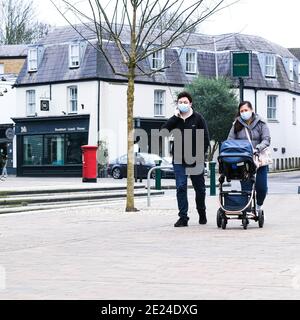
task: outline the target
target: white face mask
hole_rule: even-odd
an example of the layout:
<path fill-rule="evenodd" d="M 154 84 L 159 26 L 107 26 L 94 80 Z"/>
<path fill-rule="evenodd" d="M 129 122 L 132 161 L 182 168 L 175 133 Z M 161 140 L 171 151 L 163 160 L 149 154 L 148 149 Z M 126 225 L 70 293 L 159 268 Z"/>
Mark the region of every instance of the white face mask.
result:
<path fill-rule="evenodd" d="M 180 111 L 180 112 L 184 113 L 188 112 L 190 108 L 188 104 L 180 103 L 178 103 L 178 108 Z"/>
<path fill-rule="evenodd" d="M 248 121 L 252 116 L 252 111 L 246 111 L 241 113 L 241 117 L 244 121 Z"/>

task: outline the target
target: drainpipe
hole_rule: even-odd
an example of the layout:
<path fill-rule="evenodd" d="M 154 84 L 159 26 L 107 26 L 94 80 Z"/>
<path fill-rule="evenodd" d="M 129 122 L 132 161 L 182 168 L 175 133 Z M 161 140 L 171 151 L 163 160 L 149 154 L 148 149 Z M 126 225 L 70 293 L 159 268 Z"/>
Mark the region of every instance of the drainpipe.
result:
<path fill-rule="evenodd" d="M 257 113 L 257 90 L 258 92 L 257 88 L 254 89 L 255 97 L 255 113 Z"/>
<path fill-rule="evenodd" d="M 217 52 L 216 41 L 215 37 L 213 37 L 214 45 L 215 61 L 215 67 L 216 77 L 217 81 L 219 77 L 218 70 L 218 61 Z"/>
<path fill-rule="evenodd" d="M 98 86 L 97 95 L 98 93 L 97 102 L 97 136 L 98 134 L 97 139 L 97 143 L 99 144 L 100 139 L 99 134 L 100 136 L 100 80 L 98 80 Z"/>

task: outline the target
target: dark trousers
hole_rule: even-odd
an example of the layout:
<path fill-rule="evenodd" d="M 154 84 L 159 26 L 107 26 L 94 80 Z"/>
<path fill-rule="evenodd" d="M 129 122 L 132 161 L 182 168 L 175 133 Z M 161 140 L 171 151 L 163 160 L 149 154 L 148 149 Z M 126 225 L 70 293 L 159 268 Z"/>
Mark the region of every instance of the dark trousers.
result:
<path fill-rule="evenodd" d="M 176 193 L 179 212 L 178 215 L 183 219 L 188 220 L 188 208 L 187 185 L 187 180 L 188 176 L 186 174 L 186 169 L 183 165 L 177 164 L 173 164 L 174 169 L 176 182 Z M 205 184 L 204 173 L 197 175 L 192 175 L 190 176 L 195 193 L 195 198 L 197 210 L 199 215 L 205 213 L 206 208 L 205 203 L 205 192 L 206 194 Z"/>
<path fill-rule="evenodd" d="M 263 203 L 266 197 L 268 189 L 267 180 L 268 166 L 263 166 L 258 169 L 256 175 L 256 194 L 257 204 L 261 206 Z M 253 190 L 252 189 L 252 182 L 250 181 L 241 181 L 241 186 L 242 190 L 249 191 Z"/>

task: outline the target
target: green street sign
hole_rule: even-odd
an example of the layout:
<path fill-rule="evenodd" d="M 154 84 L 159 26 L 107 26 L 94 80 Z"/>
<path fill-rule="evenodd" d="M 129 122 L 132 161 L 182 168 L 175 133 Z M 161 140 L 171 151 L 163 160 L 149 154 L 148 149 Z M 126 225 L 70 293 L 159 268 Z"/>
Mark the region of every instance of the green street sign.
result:
<path fill-rule="evenodd" d="M 242 52 L 231 52 L 231 71 L 232 77 L 241 77 L 239 78 L 246 77 L 251 77 L 251 62 L 252 55 L 251 51 L 244 51 Z"/>

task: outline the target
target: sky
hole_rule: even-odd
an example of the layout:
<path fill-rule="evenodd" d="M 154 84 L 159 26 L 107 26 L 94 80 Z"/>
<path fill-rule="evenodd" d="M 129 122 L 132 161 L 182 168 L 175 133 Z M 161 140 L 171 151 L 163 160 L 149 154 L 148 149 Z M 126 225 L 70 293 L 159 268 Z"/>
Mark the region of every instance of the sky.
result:
<path fill-rule="evenodd" d="M 274 0 L 239 0 L 237 3 L 217 13 L 200 25 L 200 32 L 212 35 L 236 32 L 260 36 L 285 47 L 300 47 L 300 34 L 299 30 L 300 10 L 300 0 L 294 0 L 276 1 Z M 67 23 L 53 5 L 50 0 L 32 0 L 35 3 L 37 16 L 39 20 L 57 26 L 66 25 Z M 84 0 L 76 1 L 83 4 Z M 232 3 L 235 0 L 225 0 Z M 59 0 L 55 0 L 58 4 Z"/>

